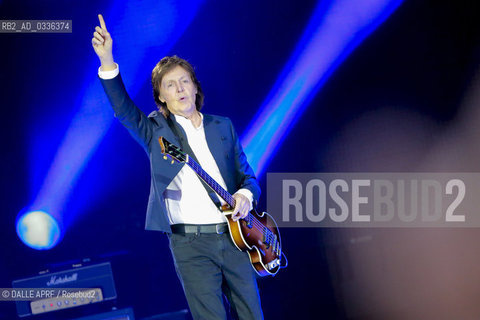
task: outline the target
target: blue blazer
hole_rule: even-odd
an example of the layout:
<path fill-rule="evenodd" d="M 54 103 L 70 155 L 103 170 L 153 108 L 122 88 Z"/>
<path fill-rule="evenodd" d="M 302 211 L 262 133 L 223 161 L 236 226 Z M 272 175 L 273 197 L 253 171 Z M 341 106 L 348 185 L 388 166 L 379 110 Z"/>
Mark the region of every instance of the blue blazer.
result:
<path fill-rule="evenodd" d="M 171 229 L 169 224 L 165 200 L 165 192 L 167 187 L 185 164 L 164 160 L 158 140 L 161 135 L 177 146 L 181 146 L 180 142 L 168 125 L 166 119 L 160 111 L 153 111 L 148 117 L 139 109 L 135 105 L 129 96 L 125 88 L 120 74 L 114 78 L 109 80 L 100 79 L 103 87 L 118 119 L 128 130 L 135 140 L 140 143 L 147 153 L 150 161 L 151 179 L 150 194 L 147 208 L 145 229 L 171 233 Z M 227 186 L 227 191 L 232 194 L 243 187 L 251 191 L 255 202 L 257 201 L 260 195 L 260 189 L 252 168 L 249 165 L 231 121 L 225 117 L 204 114 L 203 125 L 208 146 L 218 166 Z M 180 131 L 184 129 L 175 120 L 175 116 L 169 116 Z"/>

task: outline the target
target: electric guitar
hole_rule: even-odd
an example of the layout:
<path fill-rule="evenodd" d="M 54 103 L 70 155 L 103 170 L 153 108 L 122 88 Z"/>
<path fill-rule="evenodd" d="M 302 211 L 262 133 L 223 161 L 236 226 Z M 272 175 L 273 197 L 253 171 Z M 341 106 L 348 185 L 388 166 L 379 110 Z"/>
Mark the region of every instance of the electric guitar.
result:
<path fill-rule="evenodd" d="M 233 221 L 232 216 L 232 212 L 235 205 L 235 200 L 232 195 L 217 183 L 211 176 L 207 174 L 197 162 L 179 148 L 160 136 L 159 141 L 165 160 L 169 157 L 178 162 L 185 163 L 214 191 L 227 203 L 220 208 L 225 214 L 227 220 L 231 238 L 236 247 L 240 250 L 248 253 L 252 266 L 259 276 L 275 275 L 279 270 L 287 265 L 286 258 L 282 251 L 280 233 L 275 221 L 269 214 L 265 212 L 258 214 L 255 210 L 251 210 L 245 218 Z M 282 266 L 282 256 L 285 260 Z"/>

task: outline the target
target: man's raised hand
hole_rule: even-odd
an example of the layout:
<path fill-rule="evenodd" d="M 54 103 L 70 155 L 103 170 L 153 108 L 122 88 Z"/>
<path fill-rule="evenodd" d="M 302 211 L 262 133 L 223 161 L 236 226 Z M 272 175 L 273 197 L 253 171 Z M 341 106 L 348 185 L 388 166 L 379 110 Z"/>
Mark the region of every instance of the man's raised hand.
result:
<path fill-rule="evenodd" d="M 100 14 L 98 15 L 100 26 L 96 26 L 94 34 L 93 32 L 92 45 L 95 52 L 99 58 L 101 63 L 101 69 L 105 71 L 112 70 L 116 68 L 113 58 L 112 49 L 112 45 L 113 41 L 110 34 L 107 30 L 105 22 L 102 15 Z"/>

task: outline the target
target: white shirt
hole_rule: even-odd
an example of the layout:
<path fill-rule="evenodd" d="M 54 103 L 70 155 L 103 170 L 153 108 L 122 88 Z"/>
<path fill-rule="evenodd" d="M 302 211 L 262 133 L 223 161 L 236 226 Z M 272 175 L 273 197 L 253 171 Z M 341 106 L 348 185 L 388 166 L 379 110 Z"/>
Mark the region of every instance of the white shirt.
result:
<path fill-rule="evenodd" d="M 166 196 L 166 205 L 170 224 L 177 224 L 181 223 L 190 224 L 208 224 L 226 222 L 224 214 L 216 207 L 194 171 L 187 165 L 185 165 L 167 187 L 167 194 L 173 194 L 173 197 Z M 214 158 L 211 153 L 206 140 L 203 124 L 203 114 L 201 125 L 196 129 L 190 120 L 178 115 L 174 115 L 176 120 L 182 127 L 186 134 L 188 142 L 199 163 L 206 172 L 221 186 L 225 189 L 227 189 L 226 185 Z M 116 69 L 111 71 L 106 71 L 98 70 L 99 77 L 106 80 L 115 78 L 119 73 L 118 64 Z M 253 195 L 249 189 L 241 189 L 236 192 L 246 196 L 250 202 L 250 210 L 252 207 Z M 222 204 L 226 203 L 219 197 Z"/>

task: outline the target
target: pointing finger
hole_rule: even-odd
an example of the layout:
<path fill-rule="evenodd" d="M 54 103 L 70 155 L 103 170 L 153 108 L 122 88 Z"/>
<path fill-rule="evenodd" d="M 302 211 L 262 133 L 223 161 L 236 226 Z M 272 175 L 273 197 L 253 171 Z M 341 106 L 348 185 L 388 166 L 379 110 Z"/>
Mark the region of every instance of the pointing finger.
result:
<path fill-rule="evenodd" d="M 105 22 L 103 16 L 100 14 L 98 14 L 98 16 L 101 28 L 105 30 L 107 30 Z"/>

